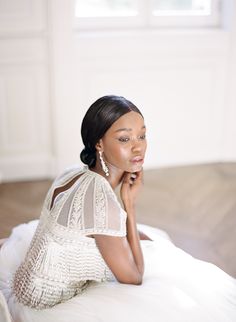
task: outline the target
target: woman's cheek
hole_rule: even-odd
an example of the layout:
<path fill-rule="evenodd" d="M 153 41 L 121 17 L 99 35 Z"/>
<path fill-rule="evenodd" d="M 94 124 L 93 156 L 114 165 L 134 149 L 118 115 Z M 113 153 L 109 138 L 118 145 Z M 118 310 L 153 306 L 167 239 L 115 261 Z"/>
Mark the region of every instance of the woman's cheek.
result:
<path fill-rule="evenodd" d="M 129 162 L 130 158 L 130 156 L 127 148 L 123 147 L 117 147 L 115 150 L 113 147 L 113 152 L 112 156 L 113 164 L 117 164 L 115 165 L 119 167 L 122 168 Z"/>
<path fill-rule="evenodd" d="M 120 150 L 120 155 L 122 160 L 126 161 L 130 161 L 131 157 L 130 150 L 128 147 L 121 147 Z"/>
<path fill-rule="evenodd" d="M 130 149 L 131 148 L 127 145 L 129 144 L 117 144 L 119 145 L 113 144 L 108 144 L 110 145 L 105 147 L 108 148 L 105 150 L 109 153 L 105 153 L 106 157 L 107 157 L 107 161 L 120 168 L 124 168 L 124 169 L 126 172 L 131 165 L 130 162 L 130 160 L 132 157 Z"/>

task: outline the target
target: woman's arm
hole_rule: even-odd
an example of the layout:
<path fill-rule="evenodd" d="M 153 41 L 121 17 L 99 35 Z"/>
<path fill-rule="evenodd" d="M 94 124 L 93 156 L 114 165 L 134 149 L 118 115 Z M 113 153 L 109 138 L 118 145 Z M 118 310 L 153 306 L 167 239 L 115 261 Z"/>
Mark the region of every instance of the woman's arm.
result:
<path fill-rule="evenodd" d="M 137 227 L 135 213 L 135 209 L 134 207 L 130 207 L 125 209 L 127 213 L 127 239 L 128 241 L 133 254 L 134 260 L 136 264 L 138 270 L 141 276 L 143 276 L 144 270 L 144 263 L 143 256 L 140 244 L 139 231 L 138 233 Z"/>
<path fill-rule="evenodd" d="M 142 278 L 143 274 L 141 274 L 137 266 L 131 245 L 129 243 L 127 237 L 117 237 L 104 235 L 94 234 L 94 236 L 96 243 L 103 258 L 115 277 L 120 283 L 140 285 L 142 282 Z"/>
<path fill-rule="evenodd" d="M 136 174 L 136 180 L 132 179 L 130 172 L 125 174 L 121 188 L 121 196 L 127 215 L 127 237 L 118 237 L 99 235 L 94 235 L 98 247 L 104 259 L 116 278 L 121 283 L 141 285 L 144 269 L 144 262 L 136 223 L 135 210 L 135 200 L 140 187 L 142 183 L 142 172 Z"/>
<path fill-rule="evenodd" d="M 139 235 L 137 228 L 135 209 L 136 199 L 142 185 L 143 177 L 143 170 L 134 174 L 130 173 L 125 173 L 123 180 L 123 183 L 121 187 L 121 198 L 125 209 L 127 214 L 127 239 L 130 245 L 134 258 L 136 265 L 141 276 L 143 276 L 144 270 L 144 263 L 143 256 L 140 244 L 140 240 Z"/>

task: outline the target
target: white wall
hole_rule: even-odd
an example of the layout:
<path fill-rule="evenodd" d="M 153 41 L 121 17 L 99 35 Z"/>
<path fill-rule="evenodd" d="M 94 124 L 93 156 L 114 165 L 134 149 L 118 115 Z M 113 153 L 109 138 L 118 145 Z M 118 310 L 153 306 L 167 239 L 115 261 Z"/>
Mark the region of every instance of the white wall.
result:
<path fill-rule="evenodd" d="M 51 172 L 52 164 L 51 141 L 51 124 L 49 92 L 49 81 L 47 33 L 47 8 L 45 0 L 26 0 L 20 1 L 0 1 L 0 177 L 5 181 L 26 178 L 44 177 Z"/>
<path fill-rule="evenodd" d="M 5 77 L 0 76 L 0 110 L 1 116 L 0 169 L 4 180 L 54 175 L 68 165 L 79 161 L 79 154 L 82 147 L 80 136 L 80 126 L 84 113 L 92 102 L 100 96 L 113 93 L 125 96 L 136 104 L 143 112 L 148 128 L 149 147 L 146 162 L 146 168 L 203 162 L 236 161 L 236 128 L 234 124 L 236 117 L 236 93 L 234 89 L 236 78 L 236 5 L 234 1 L 226 1 L 224 28 L 212 30 L 161 30 L 145 30 L 98 32 L 81 32 L 76 29 L 74 21 L 74 0 L 49 0 L 47 9 L 45 1 L 41 0 L 41 10 L 36 10 L 40 24 L 31 17 L 31 24 L 25 21 L 22 23 L 24 27 L 20 35 L 14 20 L 12 20 L 13 32 L 2 28 L 3 19 L 0 14 L 0 64 L 0 71 Z M 6 79 L 12 71 L 17 72 L 22 78 L 10 82 L 11 89 L 6 89 Z M 12 101 L 5 98 L 7 91 L 12 93 Z M 14 121 L 16 115 L 21 115 L 20 122 Z M 26 9 L 30 1 L 23 2 Z M 21 61 L 15 64 L 16 57 Z M 37 120 L 36 125 L 31 120 Z"/>

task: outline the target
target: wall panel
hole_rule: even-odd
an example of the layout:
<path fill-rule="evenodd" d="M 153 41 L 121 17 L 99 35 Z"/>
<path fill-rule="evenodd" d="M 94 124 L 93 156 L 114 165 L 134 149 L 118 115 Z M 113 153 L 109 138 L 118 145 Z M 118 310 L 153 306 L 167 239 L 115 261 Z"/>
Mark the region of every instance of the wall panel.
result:
<path fill-rule="evenodd" d="M 52 165 L 53 161 L 51 139 L 51 114 L 49 85 L 48 39 L 46 35 L 43 31 L 47 32 L 47 8 L 45 0 L 28 0 L 18 1 L 14 0 L 6 1 L 0 0 L 0 178 L 4 181 L 26 179 L 30 179 L 50 176 L 52 172 Z"/>
<path fill-rule="evenodd" d="M 45 30 L 46 26 L 47 17 L 46 12 L 46 0 L 0 0 L 0 35 L 5 37 L 10 34 L 28 33 L 34 31 L 41 31 Z"/>

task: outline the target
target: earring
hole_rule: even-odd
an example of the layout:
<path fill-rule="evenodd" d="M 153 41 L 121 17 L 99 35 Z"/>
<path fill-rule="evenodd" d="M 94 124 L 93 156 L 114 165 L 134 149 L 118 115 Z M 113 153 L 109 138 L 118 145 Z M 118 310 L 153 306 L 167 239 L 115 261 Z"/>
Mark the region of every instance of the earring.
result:
<path fill-rule="evenodd" d="M 102 168 L 105 173 L 106 176 L 109 176 L 109 170 L 102 156 L 102 152 L 100 151 L 99 150 L 99 155 L 101 163 Z"/>

